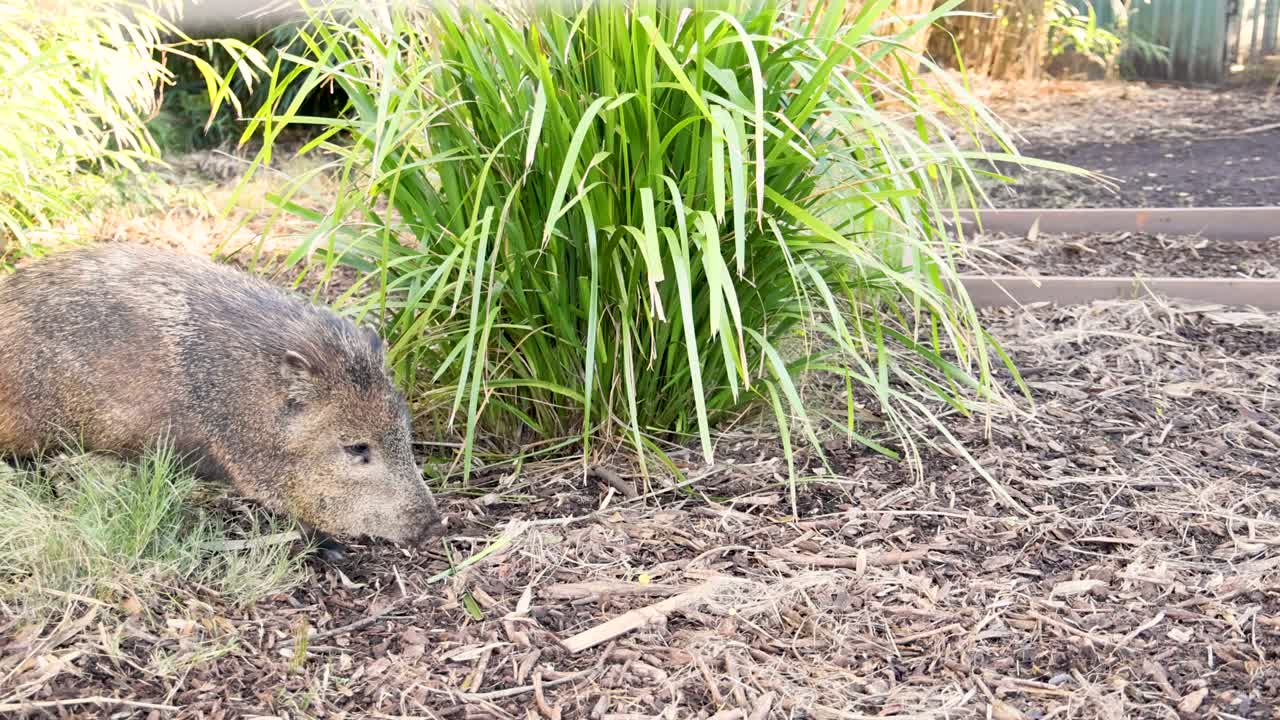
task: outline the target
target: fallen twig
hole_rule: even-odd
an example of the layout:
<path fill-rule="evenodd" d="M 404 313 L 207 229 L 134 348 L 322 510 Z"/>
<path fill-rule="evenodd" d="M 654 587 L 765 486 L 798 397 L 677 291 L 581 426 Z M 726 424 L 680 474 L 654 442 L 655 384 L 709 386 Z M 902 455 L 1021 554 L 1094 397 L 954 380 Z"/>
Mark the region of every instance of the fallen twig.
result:
<path fill-rule="evenodd" d="M 459 699 L 468 702 L 490 701 L 513 697 L 532 692 L 536 689 L 533 684 L 479 693 L 459 692 L 452 694 Z M 548 688 L 572 682 L 588 675 L 596 670 L 596 668 L 590 668 L 553 680 L 541 680 L 541 687 Z"/>
<path fill-rule="evenodd" d="M 960 633 L 965 631 L 965 627 L 957 623 L 952 623 L 943 626 L 893 639 L 896 644 L 903 644 L 950 632 Z"/>
<path fill-rule="evenodd" d="M 720 580 L 711 580 L 681 594 L 651 605 L 631 610 L 613 619 L 577 634 L 561 642 L 564 647 L 572 653 L 577 653 L 612 639 L 643 626 L 654 620 L 665 617 L 676 610 L 699 601 L 720 584 Z"/>
<path fill-rule="evenodd" d="M 1262 133 L 1277 129 L 1280 129 L 1280 123 L 1268 123 L 1262 125 L 1246 128 L 1235 132 L 1234 135 L 1249 135 Z"/>
<path fill-rule="evenodd" d="M 1073 626 L 1068 623 L 1057 620 L 1038 612 L 1030 612 L 1030 617 L 1038 621 L 1059 629 L 1070 634 L 1095 643 L 1103 645 L 1116 646 L 1117 641 L 1087 631 Z"/>
<path fill-rule="evenodd" d="M 449 694 L 465 702 L 485 702 L 513 697 L 536 691 L 535 685 L 531 683 L 523 686 L 508 688 L 481 693 L 453 692 Z M 548 680 L 541 680 L 541 688 L 549 688 L 573 682 L 594 673 L 599 671 L 614 652 L 611 647 L 602 652 L 594 667 L 570 673 Z M 531 658 L 536 661 L 537 657 L 541 655 L 540 649 Z M 517 677 L 523 677 L 526 671 L 517 671 Z"/>
<path fill-rule="evenodd" d="M 765 720 L 767 717 L 775 701 L 776 693 L 772 690 L 762 694 L 756 701 L 748 717 L 748 720 Z"/>
<path fill-rule="evenodd" d="M 639 494 L 633 483 L 627 482 L 611 469 L 603 466 L 593 466 L 587 470 L 587 477 L 596 479 L 613 488 L 623 495 L 628 500 L 635 500 Z"/>
<path fill-rule="evenodd" d="M 561 710 L 559 706 L 551 707 L 546 700 L 543 692 L 542 671 L 535 671 L 533 678 L 533 687 L 534 701 L 537 708 L 540 713 L 549 720 L 560 720 L 561 716 Z"/>
<path fill-rule="evenodd" d="M 716 681 L 706 663 L 699 655 L 694 657 L 696 666 L 700 673 L 714 705 L 718 707 L 724 705 L 724 700 Z"/>
<path fill-rule="evenodd" d="M 109 607 L 109 604 L 97 599 L 80 594 L 58 590 L 51 588 L 37 586 L 35 589 L 40 592 L 65 599 L 103 607 Z"/>
<path fill-rule="evenodd" d="M 799 553 L 783 549 L 771 549 L 768 554 L 778 560 L 817 567 L 859 569 L 859 556 L 833 557 Z M 906 551 L 891 551 L 866 555 L 865 567 L 879 567 L 903 564 L 925 558 L 930 548 L 920 548 Z"/>
<path fill-rule="evenodd" d="M 559 583 L 540 590 L 538 594 L 545 598 L 561 600 L 578 600 L 600 595 L 623 596 L 634 595 L 664 597 L 670 597 L 688 589 L 666 585 L 658 585 L 606 580 L 572 583 Z"/>
<path fill-rule="evenodd" d="M 1123 649 L 1140 634 L 1154 627 L 1164 620 L 1166 614 L 1160 611 L 1156 616 L 1131 631 L 1121 638 L 1115 645 L 1113 652 L 1118 652 Z"/>
<path fill-rule="evenodd" d="M 1246 424 L 1253 432 L 1271 443 L 1278 448 L 1280 448 L 1280 435 L 1262 425 L 1256 421 L 1250 421 Z"/>

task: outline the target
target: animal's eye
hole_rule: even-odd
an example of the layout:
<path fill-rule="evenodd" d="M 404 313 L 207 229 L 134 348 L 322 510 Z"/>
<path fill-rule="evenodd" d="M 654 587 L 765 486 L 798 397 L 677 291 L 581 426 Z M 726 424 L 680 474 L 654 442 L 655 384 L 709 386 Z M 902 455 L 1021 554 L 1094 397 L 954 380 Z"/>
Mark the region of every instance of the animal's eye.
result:
<path fill-rule="evenodd" d="M 362 463 L 369 463 L 371 458 L 371 450 L 368 443 L 359 443 L 350 445 L 344 447 L 345 452 L 352 458 Z"/>

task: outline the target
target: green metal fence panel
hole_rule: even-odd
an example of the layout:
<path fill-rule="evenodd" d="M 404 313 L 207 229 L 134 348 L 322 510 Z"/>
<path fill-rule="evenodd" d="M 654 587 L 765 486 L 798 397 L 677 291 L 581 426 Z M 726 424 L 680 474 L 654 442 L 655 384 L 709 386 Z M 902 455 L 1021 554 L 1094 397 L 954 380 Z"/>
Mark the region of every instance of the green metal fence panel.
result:
<path fill-rule="evenodd" d="M 1280 0 L 1132 0 L 1129 4 L 1129 29 L 1144 39 L 1169 48 L 1168 62 L 1143 62 L 1135 57 L 1133 65 L 1141 77 L 1193 83 L 1216 83 L 1224 80 L 1232 64 L 1261 64 L 1268 56 L 1280 54 Z M 1070 0 L 1071 4 L 1084 13 L 1091 7 L 1101 27 L 1114 30 L 1117 25 L 1116 0 Z"/>
<path fill-rule="evenodd" d="M 1250 41 L 1247 55 L 1242 54 L 1247 62 L 1260 62 L 1265 55 L 1276 52 L 1280 44 L 1280 0 L 1242 0 L 1241 4 L 1242 26 L 1250 28 Z"/>
<path fill-rule="evenodd" d="M 1247 62 L 1256 62 L 1260 56 L 1265 22 L 1260 22 L 1263 8 L 1262 0 L 1244 0 L 1241 4 L 1241 14 L 1242 28 L 1247 28 L 1249 40 L 1247 54 L 1241 53 Z"/>
<path fill-rule="evenodd" d="M 1132 31 L 1146 39 L 1169 48 L 1167 63 L 1135 63 L 1138 71 L 1144 77 L 1194 83 L 1217 83 L 1226 76 L 1226 58 L 1228 3 L 1232 0 L 1152 0 L 1148 3 L 1134 2 L 1130 9 L 1129 25 Z"/>
<path fill-rule="evenodd" d="M 1267 38 L 1265 47 L 1267 52 L 1272 53 L 1280 53 L 1280 0 L 1272 0 L 1267 12 L 1266 28 L 1265 32 Z"/>
<path fill-rule="evenodd" d="M 1265 11 L 1263 38 L 1263 54 L 1271 54 L 1280 52 L 1280 0 L 1270 0 Z"/>

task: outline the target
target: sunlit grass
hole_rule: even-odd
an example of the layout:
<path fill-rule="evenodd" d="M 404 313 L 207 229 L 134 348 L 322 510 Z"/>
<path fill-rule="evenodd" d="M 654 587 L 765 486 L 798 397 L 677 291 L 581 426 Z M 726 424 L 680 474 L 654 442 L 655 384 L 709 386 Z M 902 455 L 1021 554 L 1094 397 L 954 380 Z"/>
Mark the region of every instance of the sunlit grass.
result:
<path fill-rule="evenodd" d="M 300 556 L 291 544 L 264 544 L 242 550 L 217 550 L 232 529 L 223 518 L 200 510 L 196 499 L 199 483 L 171 450 L 161 445 L 133 465 L 102 456 L 79 454 L 50 460 L 30 470 L 16 470 L 0 462 L 0 591 L 0 599 L 34 609 L 78 596 L 114 602 L 126 597 L 150 596 L 195 582 L 234 604 L 247 603 L 290 587 L 301 579 Z M 283 521 L 275 520 L 254 529 L 269 532 L 284 529 Z"/>
<path fill-rule="evenodd" d="M 187 56 L 207 83 L 207 107 L 214 115 L 223 104 L 236 105 L 236 98 L 217 90 L 229 78 L 243 75 L 262 56 L 244 44 L 231 40 L 193 42 L 182 35 L 168 19 L 179 4 L 171 0 L 65 0 L 36 3 L 0 1 L 0 267 L 14 255 L 39 253 L 41 245 L 31 240 L 31 231 L 81 211 L 88 204 L 101 202 L 142 176 L 148 164 L 159 160 L 159 149 L 146 125 L 157 109 L 162 88 L 173 77 L 164 62 L 166 57 Z M 219 46 L 234 59 L 227 74 L 218 72 L 192 51 Z"/>

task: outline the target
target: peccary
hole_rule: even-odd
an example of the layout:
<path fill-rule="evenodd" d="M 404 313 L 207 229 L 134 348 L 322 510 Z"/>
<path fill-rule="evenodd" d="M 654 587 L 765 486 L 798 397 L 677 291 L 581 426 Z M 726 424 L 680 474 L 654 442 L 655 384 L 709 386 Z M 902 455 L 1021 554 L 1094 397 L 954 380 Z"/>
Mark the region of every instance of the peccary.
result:
<path fill-rule="evenodd" d="M 129 457 L 164 439 L 191 461 L 199 475 L 230 482 L 236 490 L 273 510 L 291 514 L 324 541 L 336 536 L 377 536 L 401 542 L 423 541 L 443 532 L 436 503 L 412 457 L 408 406 L 386 369 L 385 351 L 377 334 L 253 277 L 209 260 L 130 245 L 112 244 L 57 253 L 0 281 L 0 453 L 26 457 L 62 443 Z"/>

